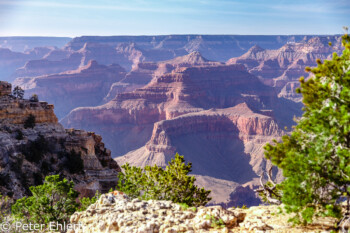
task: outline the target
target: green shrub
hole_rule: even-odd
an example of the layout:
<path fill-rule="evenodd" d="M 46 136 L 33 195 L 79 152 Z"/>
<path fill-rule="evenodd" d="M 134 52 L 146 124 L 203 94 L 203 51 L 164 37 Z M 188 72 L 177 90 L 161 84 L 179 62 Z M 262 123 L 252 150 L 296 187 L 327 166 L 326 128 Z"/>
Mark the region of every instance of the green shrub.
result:
<path fill-rule="evenodd" d="M 30 114 L 24 122 L 24 128 L 34 128 L 35 126 L 35 121 L 36 119 L 34 115 Z"/>
<path fill-rule="evenodd" d="M 342 55 L 333 54 L 332 59 L 323 62 L 318 59 L 316 68 L 306 68 L 307 72 L 312 72 L 314 76 L 306 80 L 300 77 L 301 87 L 297 92 L 303 94 L 304 112 L 303 117 L 298 121 L 291 135 L 284 135 L 281 142 L 274 141 L 274 143 L 265 145 L 265 156 L 281 169 L 285 178 L 281 186 L 283 194 L 282 201 L 285 205 L 287 213 L 295 212 L 294 222 L 307 224 L 312 222 L 317 215 L 329 216 L 339 218 L 344 214 L 344 220 L 348 220 L 350 215 L 350 98 L 350 35 L 344 35 L 343 42 L 345 49 Z M 346 213 L 342 213 L 341 203 L 346 199 Z"/>
<path fill-rule="evenodd" d="M 9 214 L 11 209 L 14 218 L 20 221 L 42 224 L 46 224 L 50 222 L 56 222 L 61 223 L 67 222 L 72 214 L 77 211 L 85 211 L 90 205 L 95 203 L 101 195 L 98 190 L 93 198 L 86 197 L 78 198 L 79 194 L 78 192 L 74 190 L 74 183 L 65 179 L 61 179 L 59 175 L 46 176 L 44 183 L 42 185 L 30 187 L 31 196 L 20 198 L 11 206 L 11 202 L 6 206 L 4 206 L 4 200 L 9 200 L 8 198 L 4 199 L 0 194 L 0 224 L 1 222 L 1 217 L 3 213 Z"/>
<path fill-rule="evenodd" d="M 23 149 L 22 148 L 22 153 L 23 153 L 25 157 L 28 161 L 38 163 L 43 157 L 45 153 L 49 152 L 49 147 L 48 142 L 44 137 L 43 135 L 39 135 L 37 139 L 28 143 L 30 144 Z"/>
<path fill-rule="evenodd" d="M 211 227 L 214 228 L 218 229 L 226 227 L 225 226 L 225 225 L 224 221 L 220 218 L 218 218 L 212 215 L 206 215 L 206 219 L 209 220 L 211 220 Z"/>
<path fill-rule="evenodd" d="M 67 222 L 72 214 L 78 209 L 79 205 L 76 200 L 78 197 L 78 192 L 73 189 L 74 185 L 73 182 L 69 182 L 65 179 L 61 180 L 58 175 L 54 175 L 50 176 L 47 176 L 43 185 L 35 186 L 37 187 L 32 186 L 30 189 L 32 196 L 22 198 L 16 201 L 16 202 L 12 207 L 12 213 L 15 218 L 23 221 L 41 224 L 46 224 L 50 222 L 56 222 L 60 223 Z"/>
<path fill-rule="evenodd" d="M 192 176 L 188 175 L 191 171 L 192 165 L 191 163 L 185 164 L 183 156 L 176 154 L 174 159 L 171 160 L 164 170 L 156 165 L 152 166 L 147 166 L 143 169 L 137 167 L 133 167 L 128 164 L 122 166 L 124 172 L 121 172 L 117 175 L 119 176 L 117 189 L 127 194 L 132 198 L 140 198 L 146 200 L 152 199 L 155 200 L 169 200 L 178 203 L 183 203 L 189 206 L 199 206 L 204 205 L 212 199 L 209 197 L 210 191 L 197 187 L 194 183 L 196 179 Z"/>
<path fill-rule="evenodd" d="M 197 210 L 197 208 L 195 207 L 191 207 L 185 203 L 178 203 L 183 211 L 190 210 L 194 212 L 198 211 Z"/>
<path fill-rule="evenodd" d="M 80 205 L 77 211 L 85 211 L 89 206 L 93 204 L 100 198 L 101 194 L 97 191 L 95 194 L 95 196 L 91 198 L 87 197 L 85 197 L 79 198 Z"/>

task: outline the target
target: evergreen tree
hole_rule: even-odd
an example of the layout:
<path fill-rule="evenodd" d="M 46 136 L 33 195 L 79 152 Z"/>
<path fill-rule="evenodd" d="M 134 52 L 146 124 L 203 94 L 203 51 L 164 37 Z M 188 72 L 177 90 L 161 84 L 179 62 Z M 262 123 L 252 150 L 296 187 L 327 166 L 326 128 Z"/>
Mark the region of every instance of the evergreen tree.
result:
<path fill-rule="evenodd" d="M 304 223 L 310 223 L 315 215 L 332 216 L 342 218 L 341 203 L 344 199 L 347 203 L 347 217 L 350 213 L 350 113 L 350 38 L 347 34 L 343 36 L 343 44 L 345 48 L 341 56 L 334 53 L 331 60 L 321 61 L 317 59 L 317 68 L 306 68 L 307 72 L 311 72 L 315 75 L 307 80 L 301 77 L 301 87 L 297 91 L 303 95 L 304 113 L 291 134 L 283 136 L 280 143 L 267 144 L 265 148 L 266 157 L 283 170 L 284 180 L 281 185 L 283 194 L 282 199 L 287 211 L 296 213 L 296 221 L 303 220 Z"/>
<path fill-rule="evenodd" d="M 23 99 L 24 95 L 24 91 L 21 87 L 17 86 L 13 89 L 12 94 L 13 96 L 19 99 Z"/>
<path fill-rule="evenodd" d="M 28 221 L 33 223 L 46 224 L 50 222 L 54 222 L 63 223 L 68 221 L 70 216 L 79 208 L 79 204 L 76 200 L 79 193 L 73 189 L 74 187 L 74 183 L 70 182 L 65 179 L 61 180 L 58 175 L 54 175 L 50 176 L 47 176 L 43 185 L 29 187 L 32 194 L 32 196 L 22 198 L 16 201 L 16 202 L 12 207 L 12 213 L 16 218 Z"/>
<path fill-rule="evenodd" d="M 124 192 L 132 198 L 139 198 L 147 200 L 153 199 L 156 200 L 170 200 L 176 203 L 183 203 L 192 206 L 199 206 L 204 205 L 212 199 L 209 197 L 210 191 L 200 188 L 195 185 L 195 177 L 188 175 L 191 171 L 192 165 L 191 163 L 186 164 L 183 156 L 176 154 L 174 159 L 169 162 L 165 169 L 161 168 L 156 165 L 152 166 L 147 166 L 143 169 L 138 167 L 134 167 L 127 164 L 122 166 L 124 172 L 120 172 L 119 175 L 118 185 L 117 189 Z"/>

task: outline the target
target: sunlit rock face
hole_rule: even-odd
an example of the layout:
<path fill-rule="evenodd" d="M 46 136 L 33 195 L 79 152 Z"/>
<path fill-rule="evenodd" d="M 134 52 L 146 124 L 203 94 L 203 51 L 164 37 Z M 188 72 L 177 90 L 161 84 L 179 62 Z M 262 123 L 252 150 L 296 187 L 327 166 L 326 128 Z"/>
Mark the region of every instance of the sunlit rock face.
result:
<path fill-rule="evenodd" d="M 75 182 L 76 188 L 82 195 L 87 196 L 94 195 L 97 190 L 104 192 L 108 191 L 111 187 L 115 187 L 117 180 L 117 175 L 120 169 L 117 163 L 112 159 L 110 150 L 106 149 L 101 137 L 95 133 L 72 129 L 66 130 L 62 125 L 58 123 L 57 118 L 54 113 L 54 106 L 45 102 L 34 102 L 24 99 L 17 99 L 9 95 L 11 88 L 11 84 L 4 82 L 0 82 L 0 193 L 18 198 L 30 194 L 29 187 L 34 185 L 38 185 L 42 183 L 45 176 L 55 174 L 59 174 Z M 27 123 L 30 115 L 35 118 L 31 122 L 35 124 L 28 127 Z M 78 167 L 79 160 L 82 164 Z"/>
<path fill-rule="evenodd" d="M 283 133 L 280 128 L 292 121 L 293 113 L 300 112 L 299 106 L 293 102 L 279 99 L 273 88 L 265 85 L 257 78 L 246 71 L 244 65 L 229 65 L 217 64 L 213 66 L 207 65 L 188 67 L 178 67 L 172 71 L 155 78 L 146 86 L 130 92 L 117 94 L 115 98 L 106 104 L 96 107 L 77 108 L 61 121 L 67 127 L 83 128 L 96 131 L 106 139 L 106 143 L 117 157 L 118 164 L 130 163 L 134 165 L 141 166 L 156 164 L 164 167 L 176 152 L 185 155 L 186 159 L 194 164 L 193 173 L 200 176 L 211 178 L 202 180 L 201 184 L 210 189 L 216 182 L 211 179 L 224 180 L 251 187 L 256 186 L 258 175 L 270 165 L 265 161 L 262 148 L 265 143 L 280 137 Z M 216 199 L 214 203 L 225 203 L 229 201 L 231 192 L 227 189 L 226 196 Z M 216 187 L 223 186 L 219 183 Z"/>
<path fill-rule="evenodd" d="M 173 59 L 159 62 L 142 62 L 138 63 L 133 67 L 131 71 L 126 74 L 125 78 L 118 82 L 112 85 L 108 94 L 103 101 L 107 102 L 111 100 L 118 94 L 126 92 L 130 92 L 137 89 L 142 87 L 149 83 L 151 80 L 161 76 L 162 75 L 167 73 L 171 73 L 172 71 L 187 67 L 219 66 L 223 66 L 223 63 L 210 61 L 205 58 L 198 52 L 190 52 L 192 53 L 183 56 L 177 57 Z"/>

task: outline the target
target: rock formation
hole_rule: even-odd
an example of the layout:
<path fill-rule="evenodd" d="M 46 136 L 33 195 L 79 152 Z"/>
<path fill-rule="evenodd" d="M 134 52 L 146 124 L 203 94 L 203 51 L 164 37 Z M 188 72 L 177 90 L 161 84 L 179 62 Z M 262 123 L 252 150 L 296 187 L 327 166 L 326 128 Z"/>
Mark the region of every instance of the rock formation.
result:
<path fill-rule="evenodd" d="M 43 57 L 29 61 L 27 65 L 22 68 L 17 65 L 18 70 L 13 74 L 13 78 L 20 77 L 32 77 L 40 75 L 45 75 L 77 69 L 81 66 L 86 65 L 89 60 L 96 60 L 99 64 L 108 65 L 115 63 L 120 65 L 128 71 L 135 65 L 140 62 L 157 62 L 172 59 L 179 56 L 183 56 L 192 52 L 197 51 L 210 60 L 217 61 L 225 61 L 232 57 L 240 56 L 248 50 L 252 45 L 257 44 L 268 49 L 277 49 L 289 41 L 300 41 L 304 39 L 304 36 L 233 36 L 223 35 L 213 36 L 191 35 L 172 35 L 170 36 L 120 36 L 102 37 L 86 36 L 74 38 L 62 49 L 58 49 Z"/>
<path fill-rule="evenodd" d="M 20 67 L 24 65 L 27 61 L 41 58 L 46 54 L 54 48 L 36 48 L 25 53 L 19 52 L 14 52 L 7 48 L 1 48 L 0 46 L 0 74 L 3 79 L 7 81 L 12 81 L 15 79 L 12 75 L 15 70 Z"/>
<path fill-rule="evenodd" d="M 41 59 L 28 61 L 24 66 L 16 70 L 12 77 L 18 78 L 21 77 L 34 77 L 44 75 L 54 74 L 79 69 L 88 64 L 90 60 L 94 60 L 103 65 L 120 64 L 124 69 L 130 70 L 132 65 L 141 61 L 142 59 L 142 55 L 133 45 L 125 44 L 127 45 L 121 44 L 116 47 L 112 47 L 108 45 L 95 43 L 85 43 L 83 47 L 76 51 L 63 49 L 55 50 L 49 53 Z"/>
<path fill-rule="evenodd" d="M 0 37 L 0 48 L 6 48 L 12 50 L 10 51 L 19 52 L 26 52 L 35 48 L 40 47 L 44 47 L 49 46 L 58 47 L 58 48 L 62 47 L 72 39 L 73 38 L 63 37 L 21 37 L 15 36 L 17 37 Z"/>
<path fill-rule="evenodd" d="M 146 201 L 141 201 L 137 199 L 130 200 L 126 195 L 116 192 L 115 194 L 111 193 L 107 194 L 101 196 L 97 203 L 93 204 L 85 211 L 81 212 L 77 212 L 71 216 L 71 223 L 82 227 L 75 229 L 69 230 L 68 233 L 97 232 L 209 232 L 213 230 L 217 230 L 223 228 L 227 231 L 236 227 L 244 218 L 245 214 L 236 212 L 228 211 L 219 206 L 211 207 L 190 208 L 186 209 L 177 204 L 167 201 L 156 201 L 152 200 Z"/>
<path fill-rule="evenodd" d="M 233 57 L 239 56 L 246 52 L 252 45 L 257 44 L 268 49 L 277 49 L 289 41 L 293 41 L 297 42 L 303 40 L 305 36 L 251 36 L 229 35 L 165 35 L 163 36 L 84 36 L 75 38 L 67 44 L 66 49 L 68 49 L 76 51 L 84 47 L 85 43 L 96 43 L 109 45 L 114 47 L 124 43 L 135 44 L 142 53 L 146 60 L 144 61 L 150 61 L 155 62 L 168 60 L 176 57 L 185 55 L 194 51 L 197 51 L 210 60 L 217 61 L 225 61 Z"/>
<path fill-rule="evenodd" d="M 267 142 L 282 135 L 280 128 L 292 121 L 291 116 L 300 112 L 293 101 L 287 102 L 278 98 L 272 87 L 264 85 L 255 77 L 247 72 L 243 65 L 217 66 L 181 67 L 155 78 L 147 85 L 132 92 L 118 94 L 115 99 L 103 105 L 92 108 L 77 108 L 61 121 L 64 125 L 96 131 L 106 138 L 106 142 L 116 156 L 123 156 L 116 159 L 120 165 L 126 162 L 141 166 L 152 164 L 165 165 L 176 152 L 185 155 L 185 159 L 194 163 L 193 174 L 227 180 L 241 185 L 256 184 L 255 180 L 263 169 L 269 166 L 263 158 L 263 145 Z M 230 193 L 221 199 L 229 199 Z M 215 203 L 222 202 L 215 199 Z"/>
<path fill-rule="evenodd" d="M 125 92 L 130 92 L 137 89 L 142 87 L 149 83 L 152 79 L 156 78 L 162 75 L 184 67 L 209 66 L 220 66 L 224 63 L 210 61 L 205 58 L 198 52 L 190 52 L 192 53 L 183 56 L 177 57 L 173 59 L 165 61 L 157 62 L 140 62 L 135 65 L 130 72 L 126 75 L 124 79 L 119 82 L 113 84 L 108 94 L 105 99 L 106 102 L 112 100 L 117 94 Z"/>
<path fill-rule="evenodd" d="M 127 162 L 133 165 L 142 167 L 146 165 L 151 165 L 155 164 L 164 167 L 177 151 L 186 156 L 187 161 L 194 161 L 193 173 L 236 182 L 242 184 L 251 180 L 262 172 L 264 161 L 262 151 L 258 151 L 262 146 L 273 139 L 282 135 L 277 125 L 271 117 L 254 113 L 248 108 L 247 104 L 243 103 L 230 108 L 213 110 L 206 110 L 194 113 L 189 113 L 167 120 L 160 121 L 155 123 L 151 137 L 145 146 L 135 151 L 130 152 L 124 156 L 115 159 L 120 164 Z"/>
<path fill-rule="evenodd" d="M 38 185 L 42 183 L 45 176 L 52 174 L 59 174 L 75 182 L 77 190 L 84 195 L 93 195 L 98 190 L 105 192 L 116 185 L 117 179 L 117 174 L 120 169 L 117 163 L 112 159 L 110 150 L 105 148 L 101 136 L 94 133 L 71 129 L 66 130 L 58 122 L 53 110 L 53 105 L 50 105 L 45 102 L 34 102 L 24 99 L 17 99 L 9 94 L 11 91 L 11 84 L 4 82 L 0 82 L 0 89 L 0 193 L 18 198 L 29 194 L 29 187 L 33 185 Z"/>
<path fill-rule="evenodd" d="M 307 226 L 295 226 L 287 220 L 294 214 L 281 214 L 282 206 L 258 206 L 247 209 L 241 208 L 234 208 L 224 209 L 220 206 L 216 206 L 193 208 L 186 208 L 178 204 L 167 201 L 141 201 L 137 199 L 130 200 L 126 195 L 118 192 L 102 195 L 98 201 L 90 206 L 86 211 L 81 212 L 77 212 L 71 216 L 71 223 L 76 225 L 73 229 L 68 230 L 68 233 L 99 233 L 106 232 L 110 233 L 117 232 L 158 232 L 162 233 L 175 232 L 219 232 L 223 233 L 244 232 L 277 232 L 281 233 L 296 232 L 329 232 L 333 229 L 337 219 L 326 217 L 320 217 L 314 219 L 314 223 Z"/>
<path fill-rule="evenodd" d="M 20 77 L 32 77 L 50 74 L 54 74 L 67 71 L 72 70 L 78 69 L 81 64 L 82 54 L 78 53 L 67 53 L 66 57 L 62 58 L 58 55 L 57 57 L 62 59 L 56 60 L 52 60 L 47 58 L 35 60 L 31 60 L 26 63 L 23 67 L 19 67 L 12 75 L 13 79 Z"/>
<path fill-rule="evenodd" d="M 95 106 L 101 104 L 103 99 L 108 92 L 112 84 L 124 78 L 125 74 L 125 70 L 120 66 L 115 64 L 107 66 L 100 65 L 95 61 L 91 60 L 87 65 L 76 70 L 50 75 L 46 75 L 33 78 L 18 78 L 14 81 L 14 85 L 21 86 L 25 91 L 26 96 L 30 96 L 33 94 L 37 94 L 39 98 L 55 105 L 55 113 L 60 119 L 70 112 L 74 108 L 86 106 Z"/>
<path fill-rule="evenodd" d="M 333 52 L 340 53 L 342 49 L 341 44 L 341 38 L 338 36 L 329 36 L 327 37 L 320 37 L 306 38 L 299 42 L 291 42 L 284 45 L 280 48 L 275 50 L 264 49 L 259 46 L 254 46 L 242 56 L 228 60 L 227 64 L 244 64 L 250 72 L 260 78 L 261 81 L 270 86 L 275 86 L 280 96 L 296 101 L 300 101 L 302 97 L 294 92 L 298 85 L 298 79 L 302 76 L 308 77 L 308 74 L 304 71 L 306 66 L 311 66 L 312 67 L 316 65 L 316 59 L 324 60 L 329 58 Z M 332 46 L 329 46 L 328 42 L 332 42 Z"/>

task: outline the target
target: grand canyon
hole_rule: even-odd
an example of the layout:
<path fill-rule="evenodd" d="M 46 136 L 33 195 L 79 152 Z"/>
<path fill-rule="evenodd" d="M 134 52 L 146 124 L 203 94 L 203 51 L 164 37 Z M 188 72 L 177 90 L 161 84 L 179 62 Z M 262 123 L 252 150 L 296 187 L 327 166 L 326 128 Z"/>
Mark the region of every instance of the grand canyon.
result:
<path fill-rule="evenodd" d="M 103 190 L 116 177 L 121 165 L 128 163 L 135 166 L 158 165 L 164 167 L 176 152 L 185 156 L 185 160 L 193 164 L 192 175 L 196 176 L 198 185 L 213 191 L 211 205 L 217 204 L 227 207 L 242 205 L 258 205 L 260 201 L 253 190 L 259 186 L 259 176 L 272 166 L 264 157 L 264 144 L 289 133 L 297 118 L 302 114 L 301 96 L 295 92 L 301 76 L 308 77 L 304 67 L 316 65 L 316 59 L 327 60 L 334 52 L 340 54 L 342 50 L 340 36 L 311 36 L 305 35 L 285 36 L 175 35 L 160 36 L 88 36 L 69 38 L 0 38 L 0 76 L 2 80 L 24 89 L 26 99 L 36 93 L 42 102 L 36 106 L 28 102 L 16 103 L 9 97 L 1 96 L 0 119 L 14 133 L 28 114 L 36 114 L 42 125 L 36 130 L 53 144 L 61 140 L 61 146 L 50 153 L 77 148 L 86 159 L 84 163 L 89 169 L 80 175 L 80 189 L 90 193 L 96 189 Z M 1 176 L 11 177 L 12 183 L 0 184 L 0 191 L 9 192 L 10 185 L 16 187 L 18 196 L 29 191 L 9 162 L 1 164 Z M 3 126 L 0 143 L 2 156 L 10 161 L 16 160 L 10 153 L 20 150 L 18 144 Z M 29 169 L 34 175 L 39 172 L 40 166 L 31 164 Z M 274 169 L 273 175 L 276 180 L 282 180 L 281 171 Z M 22 129 L 29 141 L 34 131 Z M 13 121 L 5 118 L 8 112 L 13 112 Z M 60 163 L 50 166 L 51 171 L 56 170 Z M 30 184 L 36 184 L 29 177 Z M 72 177 L 78 176 L 65 172 Z"/>

